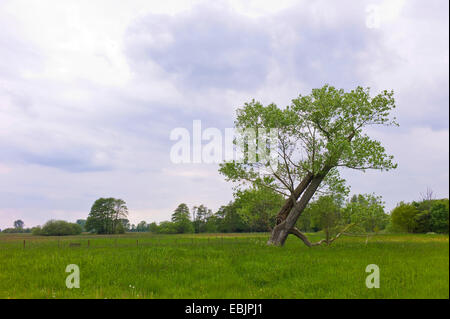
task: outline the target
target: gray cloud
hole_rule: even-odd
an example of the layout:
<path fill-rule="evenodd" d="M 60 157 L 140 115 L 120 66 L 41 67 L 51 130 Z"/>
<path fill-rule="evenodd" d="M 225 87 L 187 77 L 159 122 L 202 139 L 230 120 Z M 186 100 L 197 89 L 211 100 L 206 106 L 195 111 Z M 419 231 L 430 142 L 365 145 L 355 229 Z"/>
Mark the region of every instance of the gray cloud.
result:
<path fill-rule="evenodd" d="M 161 66 L 166 71 L 180 77 L 183 85 L 198 88 L 213 88 L 252 89 L 258 87 L 264 82 L 268 71 L 271 55 L 270 40 L 268 30 L 244 16 L 220 8 L 196 7 L 190 12 L 172 17 L 157 15 L 149 15 L 136 22 L 128 30 L 126 35 L 127 51 L 132 64 L 139 65 L 151 59 Z"/>

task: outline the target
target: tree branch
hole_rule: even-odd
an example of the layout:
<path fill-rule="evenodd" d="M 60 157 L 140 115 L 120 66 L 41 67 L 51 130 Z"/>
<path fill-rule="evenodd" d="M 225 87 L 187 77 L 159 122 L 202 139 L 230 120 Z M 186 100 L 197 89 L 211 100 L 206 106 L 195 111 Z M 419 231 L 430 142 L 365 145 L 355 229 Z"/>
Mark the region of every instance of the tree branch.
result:
<path fill-rule="evenodd" d="M 290 232 L 292 234 L 296 236 L 302 240 L 308 247 L 318 246 L 324 244 L 322 243 L 326 243 L 328 245 L 329 245 L 337 239 L 344 233 L 349 229 L 355 225 L 354 223 L 348 225 L 340 232 L 333 238 L 328 240 L 324 239 L 314 243 L 311 243 L 305 234 L 302 233 L 297 227 L 293 227 Z"/>
<path fill-rule="evenodd" d="M 279 190 L 276 188 L 271 186 L 264 183 L 262 183 L 258 185 L 260 185 L 267 188 L 272 190 L 286 197 L 289 197 L 290 195 L 284 192 Z M 242 179 L 253 184 L 257 183 L 257 180 L 252 179 L 248 178 L 242 177 Z"/>

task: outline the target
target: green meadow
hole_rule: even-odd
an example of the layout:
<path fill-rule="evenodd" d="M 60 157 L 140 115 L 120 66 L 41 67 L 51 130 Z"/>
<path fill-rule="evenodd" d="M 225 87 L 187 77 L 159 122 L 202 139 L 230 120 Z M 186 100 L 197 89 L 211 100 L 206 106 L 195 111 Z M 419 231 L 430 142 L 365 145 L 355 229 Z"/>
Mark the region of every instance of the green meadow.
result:
<path fill-rule="evenodd" d="M 0 234 L 0 298 L 156 298 L 364 298 L 449 298 L 449 235 L 389 235 L 385 234 L 366 237 L 343 237 L 330 246 L 308 248 L 295 237 L 290 236 L 284 247 L 272 247 L 265 245 L 269 234 L 254 234 L 152 235 L 147 233 L 110 236 L 84 235 L 60 238 L 56 237 L 40 237 L 15 234 Z M 67 289 L 65 267 L 70 264 L 77 264 L 80 270 L 80 288 Z M 366 284 L 366 267 L 370 264 L 376 264 L 380 271 L 380 288 L 367 289 Z M 309 234 L 313 240 L 321 238 L 319 234 Z"/>

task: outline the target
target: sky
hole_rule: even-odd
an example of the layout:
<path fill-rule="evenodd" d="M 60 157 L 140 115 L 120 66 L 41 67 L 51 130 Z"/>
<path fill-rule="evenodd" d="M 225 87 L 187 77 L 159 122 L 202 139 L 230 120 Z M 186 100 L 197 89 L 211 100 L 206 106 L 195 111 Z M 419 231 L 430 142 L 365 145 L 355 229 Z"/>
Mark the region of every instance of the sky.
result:
<path fill-rule="evenodd" d="M 300 94 L 305 95 L 327 83 L 349 91 L 357 86 L 370 87 L 373 94 L 385 89 L 394 89 L 397 107 L 394 112 L 400 128 L 375 127 L 368 130 L 370 136 L 379 139 L 398 164 L 398 169 L 388 172 L 341 171 L 353 193 L 375 193 L 382 196 L 388 211 L 400 201 L 418 200 L 429 187 L 437 198 L 449 197 L 449 4 L 447 0 L 324 1 L 320 0 L 234 1 L 178 1 L 102 0 L 48 1 L 0 0 L 0 228 L 12 227 L 14 220 L 22 219 L 27 227 L 44 224 L 49 219 L 75 220 L 86 218 L 93 203 L 99 197 L 120 197 L 127 202 L 132 223 L 168 220 L 178 204 L 184 202 L 190 207 L 203 204 L 215 210 L 232 200 L 232 186 L 217 172 L 218 164 L 172 163 L 170 132 L 179 127 L 192 131 L 193 120 L 201 120 L 202 128 L 214 127 L 220 130 L 233 127 L 235 109 L 254 98 L 264 104 L 275 103 L 283 108 Z"/>

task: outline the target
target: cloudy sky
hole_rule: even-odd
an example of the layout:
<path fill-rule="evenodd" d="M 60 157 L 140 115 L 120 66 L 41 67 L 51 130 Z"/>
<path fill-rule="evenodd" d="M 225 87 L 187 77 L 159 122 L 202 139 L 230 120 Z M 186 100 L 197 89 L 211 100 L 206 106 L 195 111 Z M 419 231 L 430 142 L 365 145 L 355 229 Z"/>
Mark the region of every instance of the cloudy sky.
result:
<path fill-rule="evenodd" d="M 235 109 L 253 98 L 267 104 L 273 102 L 283 107 L 297 96 L 328 83 L 339 88 L 351 89 L 358 85 L 371 87 L 373 92 L 394 88 L 398 108 L 395 113 L 401 126 L 397 128 L 378 128 L 370 131 L 371 135 L 380 139 L 399 164 L 398 169 L 388 173 L 343 171 L 353 193 L 375 193 L 381 195 L 390 210 L 399 200 L 412 201 L 430 186 L 437 197 L 448 197 L 449 189 L 449 73 L 449 31 L 448 1 L 397 0 L 345 1 L 282 0 L 272 1 L 115 1 L 111 0 L 41 1 L 0 0 L 0 228 L 10 227 L 15 219 L 24 219 L 27 228 L 42 223 L 51 218 L 74 220 L 86 217 L 95 198 L 109 196 L 123 198 L 128 203 L 131 222 L 167 220 L 178 203 L 185 202 L 191 207 L 202 203 L 215 209 L 233 199 L 231 186 L 219 175 L 215 164 L 172 164 L 169 155 L 174 142 L 169 139 L 171 130 L 177 127 L 192 129 L 192 120 L 202 120 L 202 127 L 231 128 Z"/>

